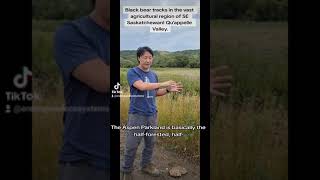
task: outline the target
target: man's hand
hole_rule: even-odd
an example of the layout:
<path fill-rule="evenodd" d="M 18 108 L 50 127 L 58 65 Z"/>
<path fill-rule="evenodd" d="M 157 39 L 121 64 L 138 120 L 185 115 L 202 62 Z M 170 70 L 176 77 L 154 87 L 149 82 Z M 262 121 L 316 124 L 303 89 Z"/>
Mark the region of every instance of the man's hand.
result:
<path fill-rule="evenodd" d="M 210 77 L 211 81 L 210 88 L 210 92 L 215 96 L 223 96 L 221 97 L 227 96 L 228 92 L 229 93 L 232 86 L 232 79 L 233 79 L 230 72 L 228 71 L 229 69 L 229 67 L 225 66 L 219 66 L 221 67 L 214 68 L 210 70 Z"/>
<path fill-rule="evenodd" d="M 179 82 L 180 83 L 175 83 L 171 85 L 166 88 L 169 92 L 181 92 L 183 89 L 183 85 Z"/>

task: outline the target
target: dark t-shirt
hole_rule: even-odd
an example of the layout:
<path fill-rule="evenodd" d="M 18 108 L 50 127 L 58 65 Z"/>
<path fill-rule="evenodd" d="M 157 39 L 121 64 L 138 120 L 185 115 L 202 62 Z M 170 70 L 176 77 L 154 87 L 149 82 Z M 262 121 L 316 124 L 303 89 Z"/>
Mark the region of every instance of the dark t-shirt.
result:
<path fill-rule="evenodd" d="M 133 85 L 135 81 L 142 80 L 143 82 L 156 83 L 158 82 L 158 78 L 155 72 L 151 71 L 146 72 L 142 70 L 138 67 L 134 67 L 134 68 L 129 69 L 127 74 L 127 78 L 130 88 L 130 96 L 131 94 L 130 100 L 129 113 L 134 114 L 138 114 L 147 116 L 151 116 L 155 114 L 157 112 L 156 101 L 156 90 L 141 91 L 134 87 Z"/>
<path fill-rule="evenodd" d="M 64 128 L 63 143 L 60 155 L 60 162 L 69 162 L 81 160 L 86 160 L 95 167 L 104 169 L 110 167 L 110 142 L 109 121 L 110 117 L 107 109 L 109 106 L 109 93 L 101 93 L 96 91 L 72 76 L 72 71 L 79 65 L 93 59 L 99 58 L 109 65 L 110 53 L 110 41 L 109 32 L 104 29 L 94 22 L 90 17 L 86 16 L 74 21 L 65 23 L 57 29 L 54 39 L 54 53 L 56 62 L 59 67 L 62 74 L 64 85 L 64 96 L 66 109 L 63 116 Z M 96 110 L 92 108 L 97 107 Z M 69 111 L 68 109 L 74 109 Z"/>

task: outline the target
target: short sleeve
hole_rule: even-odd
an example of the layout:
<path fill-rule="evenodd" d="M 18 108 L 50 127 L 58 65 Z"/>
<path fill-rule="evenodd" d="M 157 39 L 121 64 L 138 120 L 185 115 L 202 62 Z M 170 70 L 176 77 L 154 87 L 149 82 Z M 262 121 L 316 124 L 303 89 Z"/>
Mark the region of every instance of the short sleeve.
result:
<path fill-rule="evenodd" d="M 131 86 L 135 83 L 133 82 L 135 82 L 139 80 L 141 80 L 141 79 L 137 73 L 132 69 L 129 69 L 127 75 L 127 79 L 130 87 Z"/>
<path fill-rule="evenodd" d="M 64 78 L 68 81 L 70 78 L 72 71 L 79 65 L 87 61 L 98 58 L 97 50 L 95 50 L 85 37 L 74 25 L 70 24 L 65 24 L 56 31 L 54 38 L 54 54 L 56 62 L 62 72 Z"/>

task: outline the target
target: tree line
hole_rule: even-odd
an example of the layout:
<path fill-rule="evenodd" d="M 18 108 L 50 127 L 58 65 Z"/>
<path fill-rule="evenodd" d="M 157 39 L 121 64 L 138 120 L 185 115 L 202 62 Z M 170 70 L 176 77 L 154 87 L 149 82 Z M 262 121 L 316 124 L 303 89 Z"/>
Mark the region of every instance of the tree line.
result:
<path fill-rule="evenodd" d="M 186 50 L 184 51 L 169 52 L 165 51 L 154 51 L 154 59 L 152 67 L 169 67 L 190 68 L 199 68 L 200 66 L 200 50 Z M 123 68 L 130 68 L 138 65 L 137 57 L 136 55 L 136 51 L 134 50 L 125 50 L 120 52 L 120 66 Z"/>

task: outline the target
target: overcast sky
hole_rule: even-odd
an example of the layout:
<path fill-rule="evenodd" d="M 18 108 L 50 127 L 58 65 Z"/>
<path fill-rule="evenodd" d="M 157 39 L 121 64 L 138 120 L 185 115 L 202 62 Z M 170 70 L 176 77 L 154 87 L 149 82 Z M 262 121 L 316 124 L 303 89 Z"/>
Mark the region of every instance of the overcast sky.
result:
<path fill-rule="evenodd" d="M 120 0 L 121 10 L 121 29 L 120 33 L 121 37 L 120 43 L 121 47 L 120 46 L 121 50 L 135 50 L 141 46 L 148 46 L 154 50 L 169 51 L 178 51 L 190 49 L 200 49 L 200 26 L 199 15 L 192 15 L 196 20 L 196 27 L 171 27 L 171 32 L 163 33 L 154 33 L 150 32 L 150 28 L 146 26 L 144 27 L 124 27 L 124 19 L 126 19 L 127 15 L 122 13 L 122 6 L 172 6 L 199 6 L 200 0 L 136 0 Z"/>

